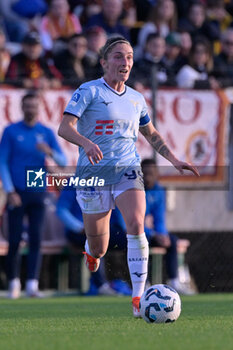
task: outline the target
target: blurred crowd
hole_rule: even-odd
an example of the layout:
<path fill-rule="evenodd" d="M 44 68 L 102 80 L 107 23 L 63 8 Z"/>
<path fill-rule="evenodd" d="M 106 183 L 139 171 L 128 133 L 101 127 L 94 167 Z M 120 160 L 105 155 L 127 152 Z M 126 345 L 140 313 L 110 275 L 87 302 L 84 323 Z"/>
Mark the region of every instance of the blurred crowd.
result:
<path fill-rule="evenodd" d="M 138 89 L 142 86 L 150 86 L 154 78 L 158 86 L 173 86 L 183 88 L 215 89 L 228 87 L 233 85 L 233 0 L 202 0 L 198 1 L 184 0 L 33 0 L 9 0 L 0 2 L 0 83 L 17 87 L 46 89 L 51 88 L 67 87 L 76 88 L 83 82 L 100 77 L 102 73 L 99 61 L 99 50 L 109 36 L 120 34 L 127 38 L 135 49 L 134 67 L 128 84 Z"/>

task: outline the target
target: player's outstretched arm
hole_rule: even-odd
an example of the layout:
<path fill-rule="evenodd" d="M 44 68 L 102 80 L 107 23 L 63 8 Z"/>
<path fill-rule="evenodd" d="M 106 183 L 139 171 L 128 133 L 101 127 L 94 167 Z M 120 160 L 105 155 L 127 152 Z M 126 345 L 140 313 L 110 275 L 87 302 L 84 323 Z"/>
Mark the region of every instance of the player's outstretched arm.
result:
<path fill-rule="evenodd" d="M 190 164 L 189 163 L 178 160 L 168 147 L 163 139 L 159 133 L 155 128 L 151 122 L 144 127 L 140 127 L 140 131 L 142 134 L 152 146 L 156 151 L 173 164 L 174 167 L 182 174 L 183 174 L 183 170 L 189 170 L 195 174 L 196 176 L 200 176 L 198 171 L 197 168 Z"/>
<path fill-rule="evenodd" d="M 70 114 L 64 114 L 62 121 L 59 127 L 58 134 L 59 136 L 72 143 L 79 146 L 83 147 L 86 154 L 91 164 L 94 165 L 94 162 L 97 163 L 103 158 L 103 154 L 98 145 L 97 145 L 82 135 L 76 130 L 75 125 L 77 122 L 77 118 L 74 116 Z"/>

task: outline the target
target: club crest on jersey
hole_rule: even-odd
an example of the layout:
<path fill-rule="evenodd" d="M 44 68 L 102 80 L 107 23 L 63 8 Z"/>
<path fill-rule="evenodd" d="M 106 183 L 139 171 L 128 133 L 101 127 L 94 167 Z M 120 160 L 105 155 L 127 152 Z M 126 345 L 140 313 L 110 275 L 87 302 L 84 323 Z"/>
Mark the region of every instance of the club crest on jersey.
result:
<path fill-rule="evenodd" d="M 114 120 L 96 120 L 95 135 L 112 135 L 113 133 L 113 128 Z"/>

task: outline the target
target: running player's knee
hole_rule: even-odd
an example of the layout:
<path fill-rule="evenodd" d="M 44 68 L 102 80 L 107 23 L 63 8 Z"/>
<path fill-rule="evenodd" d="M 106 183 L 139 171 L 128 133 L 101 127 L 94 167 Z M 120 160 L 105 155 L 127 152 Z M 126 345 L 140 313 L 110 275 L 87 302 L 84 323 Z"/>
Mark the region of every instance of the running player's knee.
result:
<path fill-rule="evenodd" d="M 140 215 L 133 215 L 128 221 L 128 225 L 127 225 L 131 232 L 135 234 L 139 234 L 143 232 L 144 230 L 144 217 Z"/>

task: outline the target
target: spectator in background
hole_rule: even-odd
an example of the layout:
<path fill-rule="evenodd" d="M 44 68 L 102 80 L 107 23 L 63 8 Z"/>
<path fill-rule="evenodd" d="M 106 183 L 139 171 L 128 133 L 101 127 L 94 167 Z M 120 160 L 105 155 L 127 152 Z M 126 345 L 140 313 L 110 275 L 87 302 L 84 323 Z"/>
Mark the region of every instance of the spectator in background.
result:
<path fill-rule="evenodd" d="M 229 28 L 222 34 L 221 45 L 222 49 L 220 54 L 214 58 L 214 66 L 213 75 L 216 79 L 220 88 L 232 87 L 233 85 L 233 28 Z"/>
<path fill-rule="evenodd" d="M 10 54 L 8 51 L 5 46 L 6 40 L 4 31 L 0 28 L 0 83 L 3 83 L 5 79 L 6 72 L 7 72 L 11 57 L 10 58 Z"/>
<path fill-rule="evenodd" d="M 232 23 L 233 19 L 231 14 L 227 11 L 226 6 L 227 1 L 226 3 L 224 0 L 207 0 L 206 5 L 206 10 L 207 18 L 211 21 L 215 21 L 215 25 L 219 27 L 220 31 L 223 31 L 227 29 Z M 229 0 L 228 3 L 229 5 Z"/>
<path fill-rule="evenodd" d="M 135 57 L 138 58 L 142 56 L 146 41 L 149 34 L 153 33 L 157 33 L 164 38 L 171 32 L 169 31 L 175 31 L 177 26 L 177 17 L 175 4 L 173 0 L 158 0 L 155 5 L 150 12 L 149 16 L 147 21 L 140 31 L 138 37 L 138 43 L 135 54 Z"/>
<path fill-rule="evenodd" d="M 180 46 L 181 50 L 181 54 L 184 59 L 187 59 L 190 53 L 190 52 L 192 45 L 192 39 L 190 33 L 186 31 L 180 31 L 180 38 L 181 42 Z"/>
<path fill-rule="evenodd" d="M 177 15 L 179 19 L 181 19 L 187 16 L 188 10 L 190 6 L 190 4 L 194 2 L 196 0 L 175 0 L 177 11 Z"/>
<path fill-rule="evenodd" d="M 22 51 L 19 53 L 13 56 L 10 62 L 5 81 L 8 84 L 29 89 L 33 88 L 37 88 L 44 89 L 49 88 L 60 87 L 61 85 L 59 80 L 60 76 L 53 66 L 48 64 L 46 59 L 42 55 L 42 48 L 40 38 L 37 32 L 31 32 L 24 37 L 22 44 Z"/>
<path fill-rule="evenodd" d="M 62 81 L 62 85 L 68 86 L 73 88 L 78 86 L 87 80 L 93 79 L 95 75 L 94 74 L 94 69 L 91 64 L 87 56 L 87 41 L 86 37 L 82 34 L 73 34 L 69 39 L 67 49 L 61 51 L 54 55 L 54 62 L 56 67 L 63 76 Z"/>
<path fill-rule="evenodd" d="M 136 12 L 137 20 L 142 22 L 146 22 L 147 19 L 149 14 L 152 9 L 152 8 L 156 2 L 156 0 L 134 0 L 134 1 L 136 8 Z"/>
<path fill-rule="evenodd" d="M 206 17 L 206 12 L 204 4 L 200 1 L 196 1 L 196 2 L 191 3 L 189 8 L 188 13 L 186 18 L 182 18 L 179 22 L 179 30 L 185 31 L 190 33 L 191 36 L 193 41 L 199 37 L 205 37 L 211 42 L 212 42 L 219 39 L 220 37 L 220 32 L 218 28 L 212 23 L 207 20 Z"/>
<path fill-rule="evenodd" d="M 70 7 L 72 12 L 76 14 L 80 19 L 81 24 L 83 24 L 83 25 L 87 23 L 90 17 L 92 17 L 94 15 L 99 14 L 102 10 L 102 0 L 77 0 L 69 0 Z"/>
<path fill-rule="evenodd" d="M 47 5 L 46 0 L 9 0 L 5 1 L 0 1 L 0 13 L 3 17 L 1 19 L 7 35 L 7 39 L 13 43 L 13 44 L 21 42 L 26 34 L 30 31 L 37 30 L 38 24 L 41 18 L 41 16 L 45 14 L 47 10 Z"/>
<path fill-rule="evenodd" d="M 98 26 L 94 26 L 89 28 L 88 28 L 85 34 L 86 34 L 87 41 L 88 45 L 88 51 L 87 53 L 91 60 L 93 60 L 95 64 L 96 63 L 100 56 L 99 57 L 100 48 L 105 44 L 107 39 L 107 35 L 103 28 Z"/>
<path fill-rule="evenodd" d="M 176 32 L 170 32 L 166 38 L 166 49 L 164 59 L 164 61 L 166 65 L 170 70 L 170 72 L 175 76 L 180 69 L 180 68 L 187 63 L 187 57 L 181 55 L 181 34 L 180 34 Z"/>
<path fill-rule="evenodd" d="M 28 23 L 28 31 L 26 32 L 33 31 L 37 31 L 38 29 L 39 24 L 43 15 L 47 12 L 48 6 L 46 2 L 46 0 L 14 0 L 14 1 L 11 7 L 12 11 L 16 14 L 22 18 L 26 19 Z"/>
<path fill-rule="evenodd" d="M 137 21 L 137 12 L 136 5 L 134 0 L 123 0 L 123 23 L 126 27 L 130 29 L 134 28 L 135 25 Z"/>
<path fill-rule="evenodd" d="M 193 291 L 187 286 L 181 284 L 179 280 L 178 271 L 178 260 L 177 243 L 178 239 L 175 235 L 168 233 L 166 226 L 166 194 L 165 190 L 158 182 L 158 171 L 154 159 L 144 159 L 141 164 L 144 178 L 146 198 L 145 230 L 146 235 L 150 246 L 157 246 L 167 248 L 166 259 L 166 267 L 168 278 L 168 284 L 181 294 L 193 294 Z"/>
<path fill-rule="evenodd" d="M 221 33 L 226 30 L 229 26 L 231 26 L 233 21 L 233 17 L 226 11 L 225 6 L 224 0 L 207 0 L 206 17 L 210 24 L 215 28 L 216 32 L 219 32 L 218 41 L 217 39 L 214 43 L 214 52 L 215 54 L 219 54 L 221 49 L 220 41 L 221 37 Z"/>
<path fill-rule="evenodd" d="M 113 34 L 119 34 L 123 36 L 127 39 L 129 40 L 130 36 L 128 28 L 121 23 L 121 17 L 123 9 L 123 0 L 103 0 L 102 7 L 102 12 L 93 16 L 88 20 L 87 27 L 86 29 L 91 27 L 94 26 L 99 26 L 103 28 L 107 34 L 109 36 Z"/>
<path fill-rule="evenodd" d="M 42 44 L 45 50 L 50 51 L 53 49 L 54 42 L 60 39 L 65 40 L 75 33 L 80 33 L 82 30 L 79 20 L 74 14 L 69 13 L 69 4 L 67 0 L 53 0 L 50 2 L 48 14 L 42 18 L 40 29 L 41 36 L 42 40 Z"/>
<path fill-rule="evenodd" d="M 88 45 L 87 57 L 89 58 L 90 62 L 96 73 L 96 78 L 100 77 L 103 73 L 102 68 L 99 62 L 100 62 L 100 49 L 105 45 L 107 38 L 106 32 L 105 32 L 103 28 L 96 26 L 94 26 L 89 28 L 86 32 L 86 36 Z"/>
<path fill-rule="evenodd" d="M 184 65 L 177 74 L 176 79 L 178 87 L 183 88 L 209 89 L 218 89 L 219 85 L 215 78 L 212 76 L 213 64 L 212 47 L 209 41 L 204 38 L 200 38 L 194 42 L 189 56 L 188 64 Z"/>
<path fill-rule="evenodd" d="M 165 39 L 158 34 L 154 33 L 149 34 L 147 39 L 143 57 L 135 62 L 131 75 L 129 82 L 132 85 L 140 83 L 147 87 L 151 87 L 152 81 L 155 78 L 157 83 L 161 86 L 168 85 L 175 85 L 175 76 L 173 73 L 171 68 L 166 64 L 165 60 L 166 44 Z"/>
<path fill-rule="evenodd" d="M 227 0 L 223 1 L 225 2 L 225 7 L 228 13 L 232 16 L 233 16 L 233 1 L 231 0 Z"/>
<path fill-rule="evenodd" d="M 47 5 L 46 0 L 32 0 L 34 1 L 28 0 L 15 0 L 11 7 L 13 11 L 19 15 L 25 18 L 32 19 L 39 15 L 43 15 L 46 13 L 48 5 L 47 7 Z"/>
<path fill-rule="evenodd" d="M 7 194 L 8 228 L 8 236 L 9 246 L 7 258 L 7 273 L 9 284 L 9 298 L 15 299 L 19 297 L 21 288 L 19 277 L 19 272 L 20 266 L 19 261 L 20 257 L 18 252 L 23 230 L 23 217 L 27 214 L 29 225 L 28 233 L 29 237 L 29 250 L 27 263 L 27 270 L 26 293 L 27 297 L 39 297 L 38 284 L 41 258 L 40 251 L 41 230 L 43 226 L 43 222 L 45 206 L 44 202 L 45 192 L 41 188 L 39 192 L 30 192 L 25 183 L 26 175 L 26 169 L 37 170 L 42 170 L 45 166 L 47 156 L 52 159 L 62 167 L 67 163 L 64 155 L 59 146 L 51 129 L 46 127 L 38 121 L 40 101 L 40 97 L 33 92 L 23 96 L 22 101 L 23 120 L 6 127 L 3 134 L 0 146 L 0 174 L 4 189 Z M 35 178 L 42 178 L 40 171 L 36 171 Z"/>
<path fill-rule="evenodd" d="M 89 19 L 90 18 L 95 15 L 99 14 L 102 12 L 103 0 L 88 0 L 82 5 L 78 5 L 74 11 L 77 11 L 78 7 L 83 23 L 87 23 Z M 122 24 L 128 28 L 132 28 L 135 24 L 137 19 L 137 12 L 135 2 L 134 0 L 122 0 L 122 4 L 121 19 Z M 82 6 L 82 10 L 80 11 L 80 6 Z M 108 13 L 111 14 L 111 12 Z"/>
<path fill-rule="evenodd" d="M 29 20 L 19 15 L 12 9 L 12 5 L 14 5 L 15 1 L 16 0 L 8 0 L 6 1 L 0 1 L 0 13 L 2 17 L 3 21 L 4 28 L 6 29 L 7 39 L 8 39 L 13 42 L 21 42 L 26 34 L 27 33 L 28 33 L 30 29 L 30 25 Z"/>

